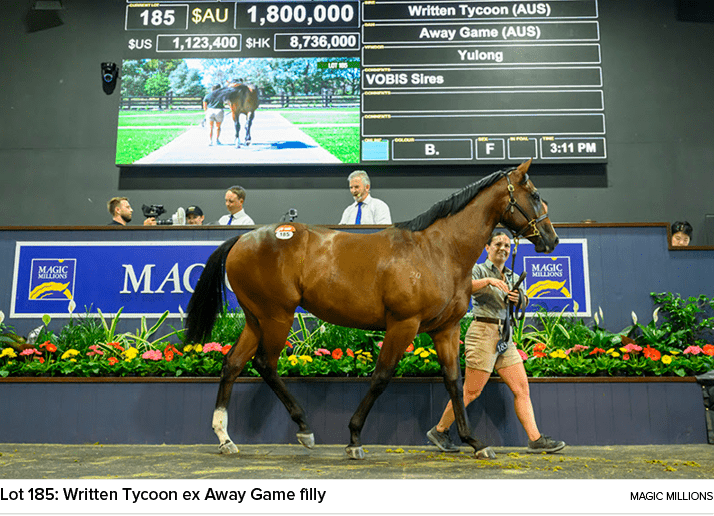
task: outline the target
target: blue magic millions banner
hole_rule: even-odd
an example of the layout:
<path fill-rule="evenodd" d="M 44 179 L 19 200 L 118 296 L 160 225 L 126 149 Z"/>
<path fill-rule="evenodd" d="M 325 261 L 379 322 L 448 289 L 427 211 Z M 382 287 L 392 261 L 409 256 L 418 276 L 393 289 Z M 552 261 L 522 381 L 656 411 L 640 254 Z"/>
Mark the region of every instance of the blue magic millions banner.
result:
<path fill-rule="evenodd" d="M 527 275 L 524 281 L 526 292 L 530 300 L 526 313 L 536 313 L 541 306 L 550 312 L 564 312 L 581 316 L 591 316 L 591 310 L 587 239 L 562 239 L 552 254 L 537 253 L 533 244 L 522 240 L 518 247 L 514 271 L 518 276 L 525 270 Z M 484 250 L 477 263 L 483 263 L 487 257 Z M 510 268 L 512 258 L 508 258 L 506 265 Z M 512 245 L 511 253 L 516 248 Z"/>
<path fill-rule="evenodd" d="M 47 314 L 56 317 L 70 317 L 70 302 L 74 301 L 75 311 L 81 313 L 89 309 L 93 312 L 99 309 L 106 314 L 116 313 L 123 308 L 123 315 L 129 317 L 158 316 L 168 309 L 172 317 L 179 317 L 181 310 L 185 310 L 197 281 L 209 256 L 221 242 L 16 242 L 11 317 L 34 318 Z M 235 306 L 235 297 L 228 296 L 232 301 Z"/>

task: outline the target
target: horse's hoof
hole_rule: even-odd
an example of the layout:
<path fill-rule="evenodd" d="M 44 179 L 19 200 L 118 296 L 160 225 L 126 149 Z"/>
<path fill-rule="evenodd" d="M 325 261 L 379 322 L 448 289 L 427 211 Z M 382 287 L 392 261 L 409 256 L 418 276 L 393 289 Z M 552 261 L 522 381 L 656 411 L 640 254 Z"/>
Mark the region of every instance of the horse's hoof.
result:
<path fill-rule="evenodd" d="M 362 460 L 365 458 L 365 454 L 361 446 L 354 447 L 352 446 L 347 446 L 345 450 L 348 456 L 348 458 L 356 460 Z"/>
<path fill-rule="evenodd" d="M 228 455 L 229 454 L 237 454 L 239 451 L 235 444 L 231 441 L 226 442 L 219 445 L 219 453 Z"/>
<path fill-rule="evenodd" d="M 297 437 L 299 442 L 304 446 L 309 449 L 313 448 L 315 444 L 314 434 L 311 432 L 309 433 L 297 433 Z"/>
<path fill-rule="evenodd" d="M 482 449 L 475 452 L 474 457 L 475 459 L 486 460 L 492 460 L 496 458 L 496 453 L 489 447 L 487 447 Z"/>

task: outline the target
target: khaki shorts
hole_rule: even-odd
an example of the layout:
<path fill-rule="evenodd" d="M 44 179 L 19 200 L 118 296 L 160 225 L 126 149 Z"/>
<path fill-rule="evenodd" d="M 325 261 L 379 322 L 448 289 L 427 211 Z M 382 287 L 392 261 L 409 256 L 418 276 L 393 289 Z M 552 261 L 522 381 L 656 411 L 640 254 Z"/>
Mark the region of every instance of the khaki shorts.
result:
<path fill-rule="evenodd" d="M 511 366 L 523 362 L 512 340 L 503 354 L 498 355 L 496 348 L 499 338 L 499 326 L 495 324 L 487 323 L 474 320 L 468 328 L 465 338 L 465 356 L 466 366 L 470 368 L 484 371 L 489 373 L 502 368 Z"/>
<path fill-rule="evenodd" d="M 206 120 L 209 122 L 214 121 L 212 122 L 222 123 L 224 116 L 224 110 L 217 108 L 208 108 L 206 111 Z"/>

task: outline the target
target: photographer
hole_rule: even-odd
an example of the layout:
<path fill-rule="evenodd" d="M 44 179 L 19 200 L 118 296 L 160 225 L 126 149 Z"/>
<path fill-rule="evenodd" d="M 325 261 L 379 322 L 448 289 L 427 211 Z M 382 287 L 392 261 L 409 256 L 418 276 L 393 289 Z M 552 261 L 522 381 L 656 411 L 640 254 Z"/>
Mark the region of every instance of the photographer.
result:
<path fill-rule="evenodd" d="M 108 211 L 112 217 L 112 221 L 108 225 L 117 225 L 126 226 L 132 219 L 133 210 L 127 198 L 125 197 L 113 197 L 107 204 Z M 156 225 L 156 220 L 153 216 L 144 221 L 143 225 L 148 226 Z"/>

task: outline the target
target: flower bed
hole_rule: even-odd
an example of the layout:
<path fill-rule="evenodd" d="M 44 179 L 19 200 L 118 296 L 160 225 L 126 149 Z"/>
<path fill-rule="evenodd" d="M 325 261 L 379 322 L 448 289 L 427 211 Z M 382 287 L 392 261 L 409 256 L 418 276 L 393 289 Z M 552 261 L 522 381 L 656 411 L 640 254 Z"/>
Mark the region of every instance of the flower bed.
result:
<path fill-rule="evenodd" d="M 513 334 L 527 371 L 531 377 L 587 376 L 693 376 L 714 369 L 714 346 L 705 340 L 714 325 L 714 317 L 707 318 L 706 310 L 714 307 L 714 302 L 704 296 L 682 300 L 671 294 L 652 294 L 659 306 L 648 325 L 640 325 L 633 313 L 633 325 L 615 334 L 601 327 L 603 315 L 600 310 L 591 325 L 565 314 L 538 313 L 533 324 L 519 324 Z M 220 375 L 223 359 L 242 331 L 244 320 L 242 314 L 225 310 L 218 319 L 209 343 L 203 345 L 182 342 L 182 330 L 176 330 L 156 340 L 150 340 L 169 314 L 165 314 L 149 329 L 144 319 L 135 334 L 118 334 L 115 329 L 121 312 L 107 321 L 103 315 L 74 318 L 57 333 L 49 330 L 47 317 L 34 342 L 16 335 L 0 321 L 0 377 L 74 376 L 79 377 L 115 376 L 211 377 Z M 291 332 L 278 364 L 278 373 L 283 376 L 340 376 L 363 377 L 371 374 L 384 334 L 340 327 L 298 316 L 299 328 Z M 396 376 L 439 376 L 440 369 L 431 339 L 422 333 L 407 349 L 395 372 Z M 249 362 L 242 373 L 246 376 L 259 376 Z M 462 339 L 471 318 L 462 320 Z M 667 316 L 658 327 L 660 308 Z"/>

